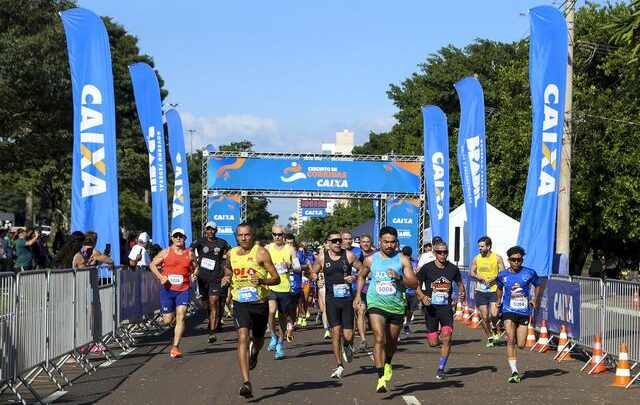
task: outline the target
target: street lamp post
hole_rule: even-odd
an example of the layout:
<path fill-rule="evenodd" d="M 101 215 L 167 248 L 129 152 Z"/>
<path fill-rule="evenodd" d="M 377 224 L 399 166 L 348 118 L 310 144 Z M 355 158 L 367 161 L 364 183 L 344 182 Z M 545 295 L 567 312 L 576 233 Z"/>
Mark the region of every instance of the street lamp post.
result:
<path fill-rule="evenodd" d="M 198 132 L 194 129 L 189 129 L 187 130 L 190 134 L 190 154 L 193 154 L 193 133 Z"/>

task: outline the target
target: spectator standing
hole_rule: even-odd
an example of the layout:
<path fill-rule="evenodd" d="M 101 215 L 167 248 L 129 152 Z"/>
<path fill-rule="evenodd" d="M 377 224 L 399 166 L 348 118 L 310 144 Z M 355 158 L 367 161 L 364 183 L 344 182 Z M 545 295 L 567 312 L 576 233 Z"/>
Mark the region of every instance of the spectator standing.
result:
<path fill-rule="evenodd" d="M 16 249 L 16 260 L 14 266 L 15 271 L 19 272 L 20 271 L 31 270 L 34 268 L 33 263 L 34 256 L 32 247 L 38 242 L 38 232 L 31 229 L 27 230 L 23 229 L 19 229 L 17 233 L 18 237 L 15 243 Z"/>

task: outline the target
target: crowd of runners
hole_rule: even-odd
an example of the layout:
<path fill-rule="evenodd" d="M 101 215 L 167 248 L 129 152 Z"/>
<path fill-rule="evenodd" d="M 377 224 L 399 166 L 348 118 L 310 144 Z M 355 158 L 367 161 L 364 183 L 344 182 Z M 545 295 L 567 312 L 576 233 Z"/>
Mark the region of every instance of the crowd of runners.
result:
<path fill-rule="evenodd" d="M 368 352 L 367 329 L 371 330 L 373 337 L 372 355 L 376 370 L 375 391 L 386 393 L 393 376 L 394 355 L 402 332 L 411 333 L 409 324 L 417 307 L 421 307 L 427 332 L 426 341 L 430 347 L 440 347 L 441 356 L 435 371 L 435 379 L 445 379 L 454 328 L 454 310 L 458 302 L 464 302 L 467 293 L 458 268 L 448 260 L 449 250 L 447 244 L 437 236 L 425 246 L 418 259 L 413 258 L 410 246 L 400 249 L 397 230 L 389 225 L 379 229 L 377 249 L 373 246 L 371 234 L 359 236 L 359 246 L 354 246 L 351 231 L 329 231 L 319 251 L 314 255 L 305 243 L 297 244 L 294 235 L 286 233 L 281 224 L 272 227 L 273 241 L 264 247 L 257 243 L 253 227 L 245 222 L 236 228 L 237 247 L 232 247 L 217 235 L 216 223 L 208 222 L 205 228 L 205 236 L 186 248 L 184 231 L 180 228 L 172 230 L 172 244 L 153 259 L 149 267 L 161 285 L 161 309 L 165 323 L 175 323 L 171 357 L 182 357 L 179 345 L 184 329 L 185 313 L 190 300 L 189 281 L 197 283 L 203 306 L 209 313 L 209 343 L 216 342 L 225 309 L 234 320 L 237 330 L 237 351 L 242 380 L 239 395 L 251 397 L 250 371 L 255 368 L 268 333 L 270 337 L 267 347 L 277 360 L 286 359 L 286 345 L 295 339 L 295 330 L 306 326 L 312 306 L 317 308 L 317 321 L 323 324 L 322 339 L 330 339 L 336 366 L 327 374 L 332 378 L 343 378 L 357 351 Z M 541 292 L 540 281 L 535 270 L 522 266 L 525 250 L 516 245 L 507 251 L 507 265 L 492 249 L 491 238 L 484 236 L 478 242 L 479 252 L 471 264 L 470 275 L 474 281 L 475 299 L 482 316 L 482 325 L 487 336 L 486 347 L 493 347 L 502 335 L 506 335 L 507 361 L 511 372 L 508 382 L 520 383 L 516 360 L 516 347 L 524 348 L 531 311 L 538 307 Z"/>

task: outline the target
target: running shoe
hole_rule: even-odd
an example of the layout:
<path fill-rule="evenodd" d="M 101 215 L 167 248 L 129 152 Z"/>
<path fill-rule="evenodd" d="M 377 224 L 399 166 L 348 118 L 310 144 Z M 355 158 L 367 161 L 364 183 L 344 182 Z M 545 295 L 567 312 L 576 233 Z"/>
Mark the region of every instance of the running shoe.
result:
<path fill-rule="evenodd" d="M 302 327 L 306 327 L 307 325 L 307 319 L 305 318 L 301 318 L 301 325 Z"/>
<path fill-rule="evenodd" d="M 342 353 L 344 361 L 347 363 L 351 363 L 353 360 L 353 346 L 350 344 L 345 344 L 347 345 L 343 345 L 343 349 Z"/>
<path fill-rule="evenodd" d="M 208 343 L 213 343 L 217 341 L 217 338 L 214 332 L 212 331 L 211 331 L 208 338 Z"/>
<path fill-rule="evenodd" d="M 364 340 L 362 340 L 359 346 L 359 351 L 366 352 L 368 347 L 366 339 Z"/>
<path fill-rule="evenodd" d="M 302 317 L 298 317 L 297 320 L 296 324 L 301 327 L 303 326 L 303 319 Z"/>
<path fill-rule="evenodd" d="M 285 336 L 286 341 L 288 342 L 292 342 L 294 339 L 294 331 L 293 324 L 289 323 L 287 325 L 287 330 Z"/>
<path fill-rule="evenodd" d="M 278 360 L 283 359 L 285 356 L 284 349 L 283 351 L 283 346 L 282 342 L 278 342 L 275 349 L 275 359 Z"/>
<path fill-rule="evenodd" d="M 385 377 L 382 377 L 378 379 L 376 388 L 376 392 L 379 393 L 385 393 L 388 391 L 387 386 L 387 381 L 383 378 Z"/>
<path fill-rule="evenodd" d="M 521 378 L 519 374 L 517 372 L 513 372 L 511 376 L 508 380 L 509 383 L 517 383 L 521 382 Z"/>
<path fill-rule="evenodd" d="M 248 382 L 243 383 L 240 389 L 239 394 L 244 397 L 247 398 L 253 397 L 252 396 L 252 390 L 251 383 L 247 381 Z"/>
<path fill-rule="evenodd" d="M 173 358 L 178 358 L 182 357 L 182 352 L 175 346 L 173 346 L 170 352 L 170 356 Z"/>
<path fill-rule="evenodd" d="M 501 337 L 501 333 L 497 332 L 493 335 L 493 339 L 494 343 L 496 343 L 500 341 Z"/>
<path fill-rule="evenodd" d="M 404 325 L 403 330 L 404 333 L 408 335 L 412 333 L 412 331 L 409 325 L 407 324 L 408 325 Z"/>
<path fill-rule="evenodd" d="M 271 337 L 271 339 L 267 349 L 269 350 L 267 351 L 272 351 L 276 350 L 276 347 L 278 343 L 278 339 L 276 335 L 274 333 Z"/>
<path fill-rule="evenodd" d="M 325 330 L 324 328 L 324 332 L 323 339 L 331 339 L 331 333 L 329 329 L 330 328 L 326 328 Z"/>
<path fill-rule="evenodd" d="M 488 338 L 486 343 L 486 347 L 489 348 L 495 347 L 494 346 L 494 342 L 493 338 Z"/>
<path fill-rule="evenodd" d="M 444 369 L 441 369 L 439 368 L 436 373 L 436 378 L 439 380 L 444 380 L 446 378 L 446 374 Z"/>
<path fill-rule="evenodd" d="M 383 377 L 386 382 L 387 380 L 387 382 L 391 380 L 393 375 L 392 366 L 390 363 L 385 363 L 384 368 L 384 373 Z"/>
<path fill-rule="evenodd" d="M 333 370 L 331 376 L 331 378 L 342 378 L 344 372 L 344 368 L 343 366 L 339 366 Z"/>

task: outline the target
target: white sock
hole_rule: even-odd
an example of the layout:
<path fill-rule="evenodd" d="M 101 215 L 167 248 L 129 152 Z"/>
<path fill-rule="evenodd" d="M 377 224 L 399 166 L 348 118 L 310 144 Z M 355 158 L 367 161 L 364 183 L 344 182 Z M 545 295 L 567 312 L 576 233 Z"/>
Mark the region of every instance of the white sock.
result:
<path fill-rule="evenodd" d="M 516 359 L 510 359 L 508 360 L 511 371 L 512 373 L 516 373 L 518 372 L 517 370 L 516 363 Z"/>

